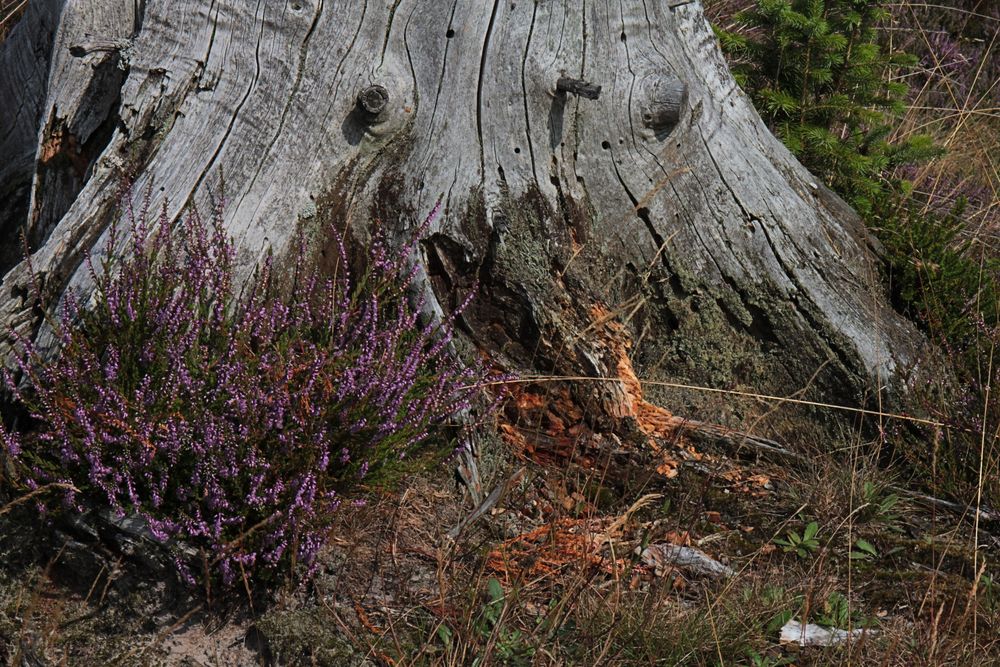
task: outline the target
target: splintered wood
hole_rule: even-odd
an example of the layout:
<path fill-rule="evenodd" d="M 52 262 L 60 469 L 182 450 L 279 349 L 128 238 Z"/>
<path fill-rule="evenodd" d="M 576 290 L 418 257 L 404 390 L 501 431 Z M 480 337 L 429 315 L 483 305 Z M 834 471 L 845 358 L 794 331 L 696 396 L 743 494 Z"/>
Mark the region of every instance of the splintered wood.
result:
<path fill-rule="evenodd" d="M 674 415 L 666 409 L 645 400 L 642 385 L 634 370 L 630 357 L 632 341 L 627 329 L 615 319 L 615 314 L 597 304 L 590 310 L 591 323 L 586 332 L 589 356 L 597 360 L 607 371 L 603 377 L 532 383 L 513 385 L 505 422 L 500 425 L 502 435 L 525 457 L 544 463 L 560 463 L 572 458 L 585 465 L 598 453 L 619 449 L 627 442 L 646 446 L 655 456 L 655 472 L 668 478 L 676 476 L 678 467 L 683 460 L 701 460 L 701 455 L 682 435 L 696 423 Z M 600 424 L 610 424 L 611 428 L 600 428 Z M 597 389 L 588 392 L 590 383 Z M 583 405 L 581 397 L 588 397 Z"/>
<path fill-rule="evenodd" d="M 626 558 L 614 558 L 604 555 L 604 548 L 610 538 L 604 530 L 611 519 L 585 519 L 561 518 L 505 541 L 497 548 L 490 552 L 487 562 L 488 569 L 505 577 L 526 580 L 552 576 L 571 566 L 593 567 L 608 574 L 625 572 L 630 566 Z"/>
<path fill-rule="evenodd" d="M 682 585 L 683 573 L 700 577 L 716 578 L 733 576 L 734 570 L 691 545 L 687 533 L 667 533 L 662 540 L 644 547 L 627 538 L 623 529 L 628 522 L 629 512 L 620 517 L 560 518 L 507 540 L 491 551 L 486 562 L 487 569 L 505 579 L 508 585 L 515 582 L 540 582 L 557 579 L 571 569 L 620 578 L 629 578 L 633 585 L 638 582 L 637 578 L 666 577 L 674 580 L 675 588 Z"/>

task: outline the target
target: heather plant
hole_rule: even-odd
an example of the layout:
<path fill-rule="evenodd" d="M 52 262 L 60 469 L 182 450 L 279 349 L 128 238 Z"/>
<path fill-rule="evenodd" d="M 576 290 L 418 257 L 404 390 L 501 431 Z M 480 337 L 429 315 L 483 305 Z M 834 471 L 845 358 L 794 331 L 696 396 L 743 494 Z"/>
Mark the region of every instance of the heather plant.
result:
<path fill-rule="evenodd" d="M 54 327 L 60 349 L 49 359 L 28 339 L 19 338 L 18 378 L 5 371 L 6 385 L 36 425 L 24 434 L 0 428 L 5 454 L 19 469 L 17 482 L 30 490 L 47 483 L 66 484 L 63 507 L 73 512 L 96 506 L 142 517 L 158 541 L 190 544 L 226 583 L 252 572 L 260 574 L 290 565 L 312 563 L 330 530 L 331 519 L 350 483 L 405 456 L 432 438 L 443 439 L 448 421 L 471 406 L 487 373 L 482 364 L 463 366 L 450 350 L 454 317 L 424 324 L 405 296 L 417 269 L 410 256 L 430 216 L 401 251 L 392 253 L 383 234 L 375 232 L 363 270 L 352 276 L 343 239 L 336 229 L 329 230 L 340 257 L 334 276 L 324 276 L 310 261 L 306 243 L 301 238 L 291 272 L 277 271 L 270 257 L 241 295 L 234 285 L 234 247 L 222 228 L 220 209 L 206 222 L 194 211 L 187 215 L 178 238 L 170 231 L 165 211 L 151 221 L 148 196 L 138 212 L 125 201 L 126 214 L 110 226 L 103 260 L 86 259 L 95 288 L 91 304 L 68 292 Z M 188 563 L 177 557 L 178 568 L 190 583 L 194 580 Z"/>
<path fill-rule="evenodd" d="M 902 48 L 919 58 L 920 67 L 914 74 L 910 89 L 915 102 L 924 109 L 982 110 L 989 114 L 1000 99 L 1000 88 L 995 84 L 1000 78 L 1000 63 L 995 56 L 996 41 L 1000 24 L 1000 5 L 992 0 L 954 0 L 950 3 L 894 3 L 891 7 L 897 30 L 893 37 Z"/>
<path fill-rule="evenodd" d="M 903 210 L 897 216 L 887 216 L 879 231 L 884 243 L 892 273 L 890 281 L 894 298 L 900 308 L 934 335 L 959 347 L 966 347 L 974 340 L 984 323 L 995 324 L 1000 314 L 1000 289 L 996 278 L 1000 275 L 1000 260 L 977 252 L 970 238 L 963 238 L 962 233 L 967 226 L 963 216 L 968 201 L 960 196 L 949 211 L 942 212 L 912 207 Z"/>

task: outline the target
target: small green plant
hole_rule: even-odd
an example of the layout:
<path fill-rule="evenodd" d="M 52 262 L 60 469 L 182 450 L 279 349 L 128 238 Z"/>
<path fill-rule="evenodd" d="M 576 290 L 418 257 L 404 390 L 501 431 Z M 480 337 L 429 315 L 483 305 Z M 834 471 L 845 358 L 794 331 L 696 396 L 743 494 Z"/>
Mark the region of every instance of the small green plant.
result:
<path fill-rule="evenodd" d="M 844 629 L 850 627 L 869 627 L 873 624 L 873 620 L 866 617 L 857 610 L 852 611 L 850 602 L 846 596 L 838 591 L 832 591 L 823 603 L 822 608 L 813 620 L 819 626 Z"/>
<path fill-rule="evenodd" d="M 865 481 L 862 486 L 861 493 L 861 500 L 865 508 L 860 515 L 867 520 L 874 521 L 881 523 L 891 528 L 895 526 L 899 519 L 896 509 L 900 499 L 898 495 L 894 493 L 883 494 L 885 488 L 871 481 Z"/>
<path fill-rule="evenodd" d="M 765 626 L 765 630 L 768 635 L 775 635 L 779 633 L 781 629 L 790 620 L 794 617 L 794 612 L 789 609 L 783 609 L 772 617 Z"/>
<path fill-rule="evenodd" d="M 988 610 L 995 610 L 1000 608 L 1000 588 L 989 574 L 984 573 L 980 578 L 978 590 L 980 603 Z"/>
<path fill-rule="evenodd" d="M 783 587 L 777 586 L 768 586 L 764 588 L 758 602 L 763 606 L 768 608 L 772 608 L 776 605 L 780 605 L 788 599 L 788 593 Z M 767 635 L 776 635 L 780 630 L 793 616 L 793 612 L 789 608 L 784 607 L 769 619 L 765 627 L 765 631 Z M 752 598 L 748 596 L 745 600 L 745 604 L 752 604 Z"/>
<path fill-rule="evenodd" d="M 821 611 L 814 619 L 816 624 L 827 627 L 844 628 L 850 625 L 851 618 L 850 603 L 846 596 L 837 591 L 833 591 L 824 602 Z"/>
<path fill-rule="evenodd" d="M 505 594 L 502 586 L 496 578 L 491 577 L 487 583 L 487 591 L 488 599 L 481 612 L 477 623 L 476 628 L 481 634 L 489 635 L 500 621 L 504 610 Z"/>
<path fill-rule="evenodd" d="M 989 256 L 978 257 L 970 237 L 964 236 L 966 200 L 960 197 L 946 213 L 925 211 L 914 202 L 882 217 L 877 230 L 886 249 L 891 270 L 890 283 L 897 306 L 936 337 L 962 346 L 980 331 L 980 322 L 992 324 L 1000 320 L 1000 289 L 997 284 L 997 277 L 1000 273 L 1000 260 Z"/>
<path fill-rule="evenodd" d="M 514 666 L 531 665 L 534 648 L 526 643 L 527 636 L 519 630 L 504 627 L 503 622 L 507 605 L 507 597 L 499 580 L 491 577 L 487 583 L 488 598 L 474 626 L 477 634 L 488 645 L 491 638 L 495 640 L 491 655 L 500 661 L 500 664 Z M 485 655 L 480 655 L 473 660 L 472 667 L 478 667 L 484 663 Z"/>
<path fill-rule="evenodd" d="M 782 548 L 785 553 L 794 553 L 800 558 L 806 558 L 813 554 L 819 547 L 819 542 L 817 536 L 819 529 L 817 522 L 813 521 L 806 525 L 801 535 L 796 530 L 790 530 L 787 534 L 785 538 L 775 538 L 772 542 Z"/>
<path fill-rule="evenodd" d="M 877 549 L 871 543 L 864 539 L 859 538 L 855 542 L 854 547 L 849 553 L 849 559 L 861 561 L 871 561 L 876 560 L 879 556 Z"/>
<path fill-rule="evenodd" d="M 454 634 L 448 625 L 442 623 L 438 628 L 436 635 L 447 651 L 452 647 L 452 641 Z"/>
<path fill-rule="evenodd" d="M 790 658 L 761 654 L 751 648 L 747 653 L 747 659 L 752 667 L 783 667 L 794 663 Z"/>

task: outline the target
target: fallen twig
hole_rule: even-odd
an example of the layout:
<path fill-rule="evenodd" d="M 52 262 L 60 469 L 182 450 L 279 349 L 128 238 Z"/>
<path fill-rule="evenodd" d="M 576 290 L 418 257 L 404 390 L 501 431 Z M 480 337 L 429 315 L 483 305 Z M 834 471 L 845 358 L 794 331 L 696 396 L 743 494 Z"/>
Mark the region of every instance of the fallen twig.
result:
<path fill-rule="evenodd" d="M 42 494 L 51 489 L 60 489 L 67 490 L 79 493 L 79 490 L 71 484 L 54 482 L 39 487 L 24 495 L 9 502 L 0 508 L 0 515 L 6 514 L 14 507 Z"/>
<path fill-rule="evenodd" d="M 470 525 L 492 509 L 507 491 L 521 476 L 525 472 L 526 468 L 522 466 L 487 496 L 472 513 L 463 518 L 458 524 L 447 533 L 448 537 L 454 540 Z"/>
<path fill-rule="evenodd" d="M 978 516 L 980 521 L 992 522 L 1000 521 L 1000 512 L 988 507 L 982 506 L 977 509 L 971 506 L 931 496 L 896 486 L 891 486 L 892 491 L 906 496 L 918 502 L 929 506 L 946 510 L 954 513 L 963 515 L 967 514 L 973 517 Z"/>

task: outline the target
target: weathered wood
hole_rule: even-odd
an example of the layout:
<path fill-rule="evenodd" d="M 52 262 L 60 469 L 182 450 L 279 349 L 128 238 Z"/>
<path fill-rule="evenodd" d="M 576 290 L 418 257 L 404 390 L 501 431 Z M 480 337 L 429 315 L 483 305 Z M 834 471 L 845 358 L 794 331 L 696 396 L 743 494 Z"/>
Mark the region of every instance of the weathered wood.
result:
<path fill-rule="evenodd" d="M 645 101 L 642 111 L 642 117 L 643 125 L 657 133 L 669 132 L 679 121 L 688 101 L 688 90 L 687 85 L 675 77 L 665 76 L 644 81 L 644 88 L 642 97 Z"/>
<path fill-rule="evenodd" d="M 657 543 L 644 548 L 636 547 L 634 552 L 643 564 L 654 569 L 656 575 L 661 576 L 673 568 L 689 570 L 699 575 L 714 578 L 734 576 L 735 572 L 728 566 L 710 557 L 703 552 L 695 548 L 667 543 Z"/>
<path fill-rule="evenodd" d="M 598 313 L 621 308 L 638 343 L 632 355 L 639 371 L 778 393 L 805 387 L 848 401 L 860 400 L 871 387 L 901 393 L 918 367 L 923 340 L 910 323 L 892 311 L 878 285 L 871 241 L 855 214 L 815 180 L 767 130 L 730 75 L 699 4 L 534 2 L 403 0 L 298 0 L 286 3 L 200 2 L 185 0 L 39 2 L 60 19 L 47 84 L 37 71 L 28 82 L 13 45 L 43 44 L 47 22 L 28 18 L 0 52 L 0 87 L 27 80 L 26 111 L 0 139 L 12 173 L 33 169 L 31 197 L 18 185 L 0 214 L 5 231 L 27 223 L 37 247 L 32 263 L 44 279 L 49 306 L 69 287 L 88 290 L 83 251 L 100 247 L 120 174 L 132 174 L 137 193 L 153 185 L 154 207 L 165 201 L 172 221 L 190 204 L 204 205 L 225 176 L 225 225 L 237 242 L 239 268 L 245 276 L 269 250 L 285 251 L 298 224 L 340 224 L 362 239 L 375 219 L 402 236 L 443 197 L 444 209 L 422 245 L 420 283 L 438 312 L 449 310 L 478 281 L 482 295 L 461 319 L 471 341 L 517 368 L 572 375 L 618 378 L 618 361 L 588 337 Z M 39 324 L 22 262 L 3 277 L 0 323 L 29 335 Z M 628 421 L 615 406 L 627 398 L 615 382 L 574 385 L 573 394 L 594 428 L 619 429 Z M 560 77 L 602 86 L 595 100 L 559 91 Z M 37 131 L 34 162 L 26 167 L 26 137 Z M 0 120 L 11 116 L 14 97 L 1 95 Z"/>
<path fill-rule="evenodd" d="M 377 84 L 367 87 L 359 93 L 358 100 L 358 104 L 365 113 L 369 114 L 373 117 L 378 115 L 385 109 L 389 99 L 389 94 L 385 87 Z"/>
<path fill-rule="evenodd" d="M 786 622 L 780 631 L 779 641 L 782 645 L 793 644 L 800 646 L 816 646 L 829 647 L 852 641 L 857 642 L 869 637 L 874 637 L 880 634 L 879 630 L 865 627 L 848 630 L 831 627 L 824 627 L 814 624 L 804 624 L 793 619 Z"/>
<path fill-rule="evenodd" d="M 38 1 L 29 4 L 19 23 L 5 41 L 0 56 L 0 157 L 0 235 L 4 241 L 0 246 L 0 273 L 6 273 L 23 255 L 21 246 L 17 241 L 27 217 L 27 210 L 38 142 L 37 138 L 46 92 L 50 55 L 64 2 Z"/>
<path fill-rule="evenodd" d="M 566 77 L 558 79 L 556 87 L 558 91 L 565 93 L 571 93 L 585 98 L 594 100 L 598 99 L 601 91 L 601 86 L 583 81 L 579 79 L 574 79 Z"/>
<path fill-rule="evenodd" d="M 29 241 L 33 247 L 47 236 L 71 206 L 87 178 L 87 172 L 105 147 L 117 120 L 115 105 L 126 72 L 122 57 L 134 28 L 134 4 L 130 1 L 88 2 L 84 0 L 69 0 L 64 6 L 54 42 L 45 101 L 41 109 L 41 125 L 37 139 L 33 180 L 27 223 Z"/>

